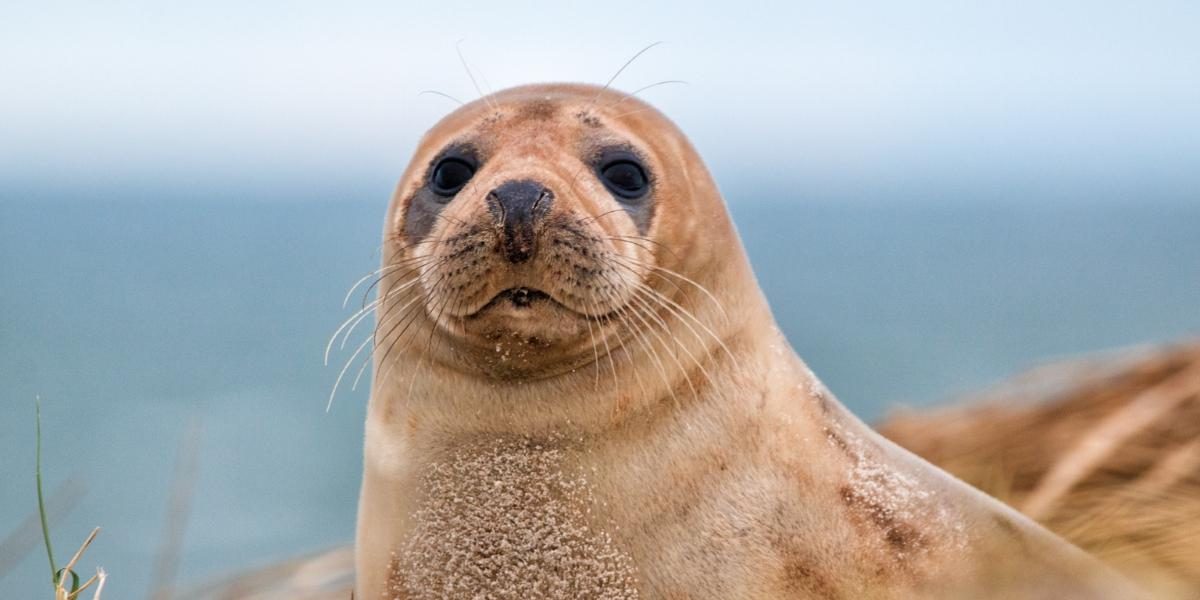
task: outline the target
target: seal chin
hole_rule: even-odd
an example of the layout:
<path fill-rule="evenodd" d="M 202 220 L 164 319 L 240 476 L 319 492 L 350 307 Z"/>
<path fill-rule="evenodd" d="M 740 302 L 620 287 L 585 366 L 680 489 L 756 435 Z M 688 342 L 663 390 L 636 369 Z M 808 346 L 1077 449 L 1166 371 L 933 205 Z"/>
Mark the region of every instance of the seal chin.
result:
<path fill-rule="evenodd" d="M 529 348 L 549 348 L 573 342 L 588 334 L 589 316 L 574 310 L 557 300 L 550 294 L 534 288 L 518 287 L 503 290 L 478 310 L 461 318 L 460 322 L 462 331 L 468 337 L 489 346 L 499 343 L 516 341 Z"/>
<path fill-rule="evenodd" d="M 584 360 L 595 357 L 590 344 L 602 334 L 592 317 L 572 309 L 549 294 L 535 288 L 518 287 L 502 290 L 479 309 L 465 316 L 445 317 L 440 321 L 443 332 L 456 340 L 454 358 L 458 364 L 500 379 L 538 379 L 566 372 Z"/>

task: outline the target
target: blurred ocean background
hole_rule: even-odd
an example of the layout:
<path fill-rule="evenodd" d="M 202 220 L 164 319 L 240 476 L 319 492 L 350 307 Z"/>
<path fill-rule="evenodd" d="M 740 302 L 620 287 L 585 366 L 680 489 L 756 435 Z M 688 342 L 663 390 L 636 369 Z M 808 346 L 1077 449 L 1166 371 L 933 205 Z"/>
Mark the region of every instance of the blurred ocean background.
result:
<path fill-rule="evenodd" d="M 193 583 L 348 541 L 353 535 L 365 393 L 346 390 L 324 411 L 338 369 L 320 364 L 325 341 L 347 314 L 340 305 L 347 286 L 377 266 L 381 219 L 393 186 L 422 131 L 455 106 L 426 88 L 470 100 L 477 94 L 454 53 L 457 40 L 487 89 L 547 79 L 603 82 L 646 43 L 665 40 L 623 72 L 614 85 L 628 92 L 662 80 L 687 80 L 642 92 L 687 130 L 720 184 L 778 319 L 799 353 L 853 411 L 872 420 L 894 406 L 942 402 L 1051 358 L 1200 335 L 1200 10 L 1190 2 L 959 5 L 928 0 L 899 6 L 745 5 L 706 8 L 609 2 L 603 10 L 565 5 L 474 9 L 390 4 L 339 9 L 304 3 L 170 7 L 147 3 L 31 3 L 8 9 L 0 33 L 0 452 L 0 597 L 49 597 L 44 552 L 3 540 L 34 512 L 34 397 L 42 397 L 47 490 L 75 480 L 85 493 L 75 509 L 51 524 L 61 562 L 94 525 L 105 528 L 84 564 L 107 568 L 111 598 L 140 598 L 150 588 L 181 443 L 196 426 L 200 455 L 178 579 Z"/>

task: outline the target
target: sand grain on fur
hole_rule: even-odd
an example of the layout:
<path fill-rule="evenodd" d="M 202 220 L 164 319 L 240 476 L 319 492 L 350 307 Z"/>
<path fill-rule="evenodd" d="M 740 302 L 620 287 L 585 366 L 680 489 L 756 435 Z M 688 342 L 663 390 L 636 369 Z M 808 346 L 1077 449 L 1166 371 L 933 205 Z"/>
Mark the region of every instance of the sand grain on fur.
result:
<path fill-rule="evenodd" d="M 525 439 L 501 439 L 468 446 L 453 453 L 447 461 L 436 464 L 423 479 L 425 503 L 414 516 L 415 531 L 393 561 L 394 571 L 386 597 L 395 600 L 447 598 L 634 600 L 638 596 L 632 560 L 615 546 L 608 533 L 589 526 L 592 501 L 587 478 L 565 466 L 564 450 Z"/>

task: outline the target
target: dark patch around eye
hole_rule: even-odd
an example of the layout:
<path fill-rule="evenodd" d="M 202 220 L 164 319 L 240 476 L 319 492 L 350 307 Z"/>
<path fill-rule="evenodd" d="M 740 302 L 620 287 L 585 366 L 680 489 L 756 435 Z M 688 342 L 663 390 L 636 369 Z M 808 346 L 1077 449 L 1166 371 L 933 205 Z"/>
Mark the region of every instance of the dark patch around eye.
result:
<path fill-rule="evenodd" d="M 428 236 L 436 221 L 438 215 L 462 188 L 468 184 L 471 177 L 483 164 L 481 153 L 475 145 L 467 142 L 453 142 L 432 159 L 421 179 L 422 185 L 413 194 L 408 201 L 403 233 L 407 243 L 414 244 Z"/>
<path fill-rule="evenodd" d="M 655 185 L 656 179 L 642 155 L 631 146 L 625 145 L 604 147 L 594 154 L 592 161 L 595 175 L 618 202 L 634 222 L 640 234 L 645 235 L 649 230 L 655 211 Z"/>

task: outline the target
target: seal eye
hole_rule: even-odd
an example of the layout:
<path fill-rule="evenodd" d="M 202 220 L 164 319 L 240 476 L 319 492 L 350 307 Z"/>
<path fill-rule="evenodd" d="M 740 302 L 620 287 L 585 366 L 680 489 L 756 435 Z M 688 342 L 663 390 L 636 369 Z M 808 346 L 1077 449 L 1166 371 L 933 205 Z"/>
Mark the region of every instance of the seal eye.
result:
<path fill-rule="evenodd" d="M 604 165 L 600 170 L 601 177 L 607 188 L 615 194 L 626 199 L 635 199 L 644 195 L 648 189 L 648 181 L 644 169 L 636 162 L 626 159 L 619 159 Z"/>
<path fill-rule="evenodd" d="M 475 167 L 466 161 L 456 158 L 445 158 L 435 166 L 430 183 L 433 192 L 444 197 L 451 197 L 458 193 L 472 177 L 475 172 Z"/>

